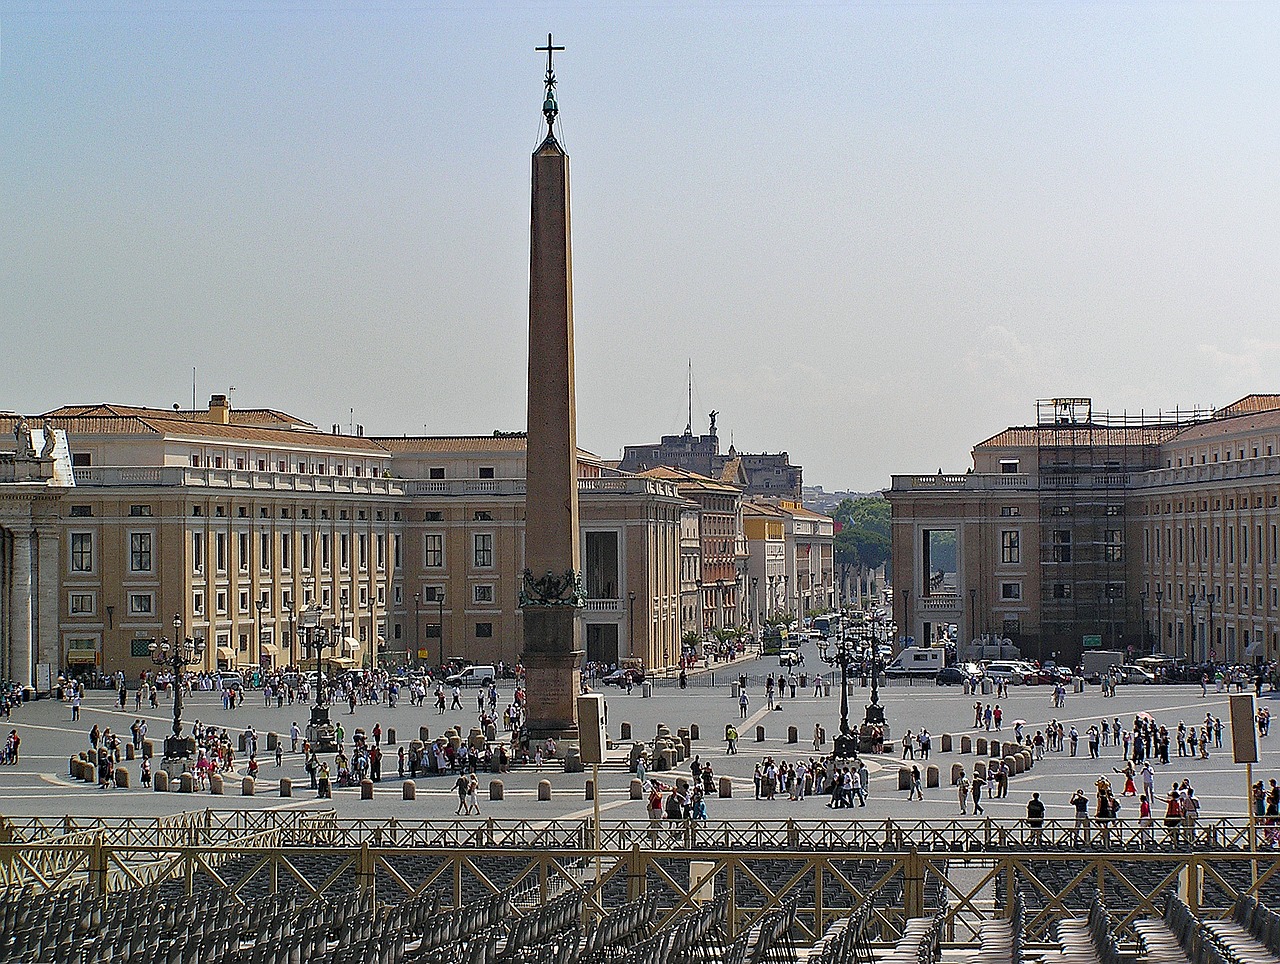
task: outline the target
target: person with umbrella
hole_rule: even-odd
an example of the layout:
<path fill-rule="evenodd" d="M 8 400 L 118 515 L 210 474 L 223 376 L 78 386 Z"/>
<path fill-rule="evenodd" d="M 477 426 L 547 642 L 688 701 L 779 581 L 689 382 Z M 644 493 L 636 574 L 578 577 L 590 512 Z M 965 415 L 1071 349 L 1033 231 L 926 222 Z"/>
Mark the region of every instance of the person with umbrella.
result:
<path fill-rule="evenodd" d="M 1020 744 L 1024 743 L 1023 734 L 1023 729 L 1027 722 L 1023 719 L 1018 719 L 1013 721 L 1013 725 L 1015 736 L 1015 740 Z"/>

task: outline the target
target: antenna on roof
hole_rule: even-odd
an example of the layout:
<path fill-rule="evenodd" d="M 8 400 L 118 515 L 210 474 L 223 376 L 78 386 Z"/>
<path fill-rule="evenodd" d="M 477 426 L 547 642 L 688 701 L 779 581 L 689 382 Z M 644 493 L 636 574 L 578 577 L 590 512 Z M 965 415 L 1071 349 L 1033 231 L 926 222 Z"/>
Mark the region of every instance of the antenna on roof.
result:
<path fill-rule="evenodd" d="M 685 435 L 692 435 L 692 366 L 690 357 L 688 364 L 688 419 L 686 427 Z"/>
<path fill-rule="evenodd" d="M 197 369 L 193 365 L 192 372 L 192 409 L 194 413 L 196 408 L 197 392 Z"/>

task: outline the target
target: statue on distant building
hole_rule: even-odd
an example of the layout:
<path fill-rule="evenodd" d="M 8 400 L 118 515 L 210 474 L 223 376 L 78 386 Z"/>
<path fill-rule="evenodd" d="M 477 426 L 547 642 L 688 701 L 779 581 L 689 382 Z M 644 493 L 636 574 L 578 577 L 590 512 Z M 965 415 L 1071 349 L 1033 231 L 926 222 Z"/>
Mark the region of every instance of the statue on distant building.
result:
<path fill-rule="evenodd" d="M 54 452 L 56 443 L 55 429 L 48 418 L 43 420 L 42 427 L 44 435 L 44 441 L 40 453 L 41 459 L 50 459 L 54 457 Z"/>
<path fill-rule="evenodd" d="M 31 435 L 31 430 L 25 418 L 20 418 L 14 429 L 15 436 L 17 444 L 16 455 L 18 459 L 31 459 L 36 457 Z"/>
<path fill-rule="evenodd" d="M 716 424 L 717 417 L 719 413 L 715 410 L 713 410 L 709 413 L 710 425 L 710 430 L 709 434 L 713 437 L 717 435 Z"/>

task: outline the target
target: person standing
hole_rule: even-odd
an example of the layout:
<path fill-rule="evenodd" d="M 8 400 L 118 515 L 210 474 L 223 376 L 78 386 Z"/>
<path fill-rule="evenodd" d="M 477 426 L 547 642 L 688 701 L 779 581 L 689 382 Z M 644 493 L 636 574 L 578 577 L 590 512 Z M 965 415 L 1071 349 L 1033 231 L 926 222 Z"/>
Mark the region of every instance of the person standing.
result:
<path fill-rule="evenodd" d="M 740 718 L 745 720 L 748 716 L 749 698 L 745 688 L 741 686 L 739 698 Z"/>
<path fill-rule="evenodd" d="M 1070 801 L 1071 805 L 1075 808 L 1075 822 L 1073 830 L 1073 842 L 1077 845 L 1081 844 L 1080 832 L 1084 832 L 1084 842 L 1088 844 L 1089 834 L 1089 818 L 1088 809 L 1089 801 L 1082 789 L 1078 788 L 1075 794 Z"/>
<path fill-rule="evenodd" d="M 1043 844 L 1043 828 L 1045 812 L 1045 807 L 1038 792 L 1034 792 L 1027 806 L 1027 819 L 1031 832 L 1031 840 L 1033 844 Z"/>

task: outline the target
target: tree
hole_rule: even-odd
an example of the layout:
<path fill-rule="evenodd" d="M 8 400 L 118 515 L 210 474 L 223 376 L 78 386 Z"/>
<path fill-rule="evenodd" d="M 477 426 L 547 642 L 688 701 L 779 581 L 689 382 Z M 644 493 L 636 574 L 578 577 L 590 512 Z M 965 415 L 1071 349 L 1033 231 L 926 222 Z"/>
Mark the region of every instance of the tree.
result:
<path fill-rule="evenodd" d="M 856 500 L 845 499 L 838 505 L 833 517 L 842 527 L 835 537 L 835 562 L 840 569 L 842 584 L 851 572 L 857 572 L 859 578 L 882 565 L 891 566 L 890 509 L 888 502 L 881 497 L 869 497 Z"/>

